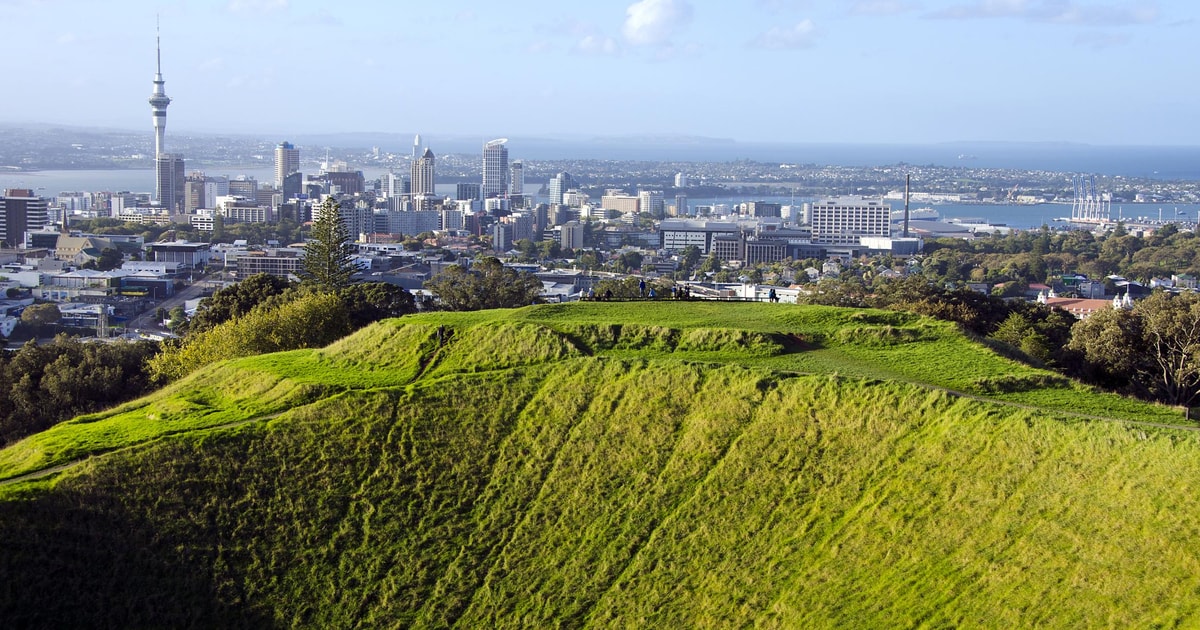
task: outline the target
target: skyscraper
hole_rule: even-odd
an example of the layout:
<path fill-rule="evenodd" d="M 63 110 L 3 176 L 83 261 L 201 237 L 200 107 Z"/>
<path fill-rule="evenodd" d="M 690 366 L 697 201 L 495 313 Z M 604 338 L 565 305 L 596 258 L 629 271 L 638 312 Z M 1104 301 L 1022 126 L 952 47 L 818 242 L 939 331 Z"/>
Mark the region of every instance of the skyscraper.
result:
<path fill-rule="evenodd" d="M 156 158 L 156 184 L 157 204 L 169 214 L 177 214 L 182 212 L 185 204 L 185 189 L 186 177 L 184 160 L 182 154 L 164 153 L 159 153 Z"/>
<path fill-rule="evenodd" d="M 501 138 L 486 143 L 483 148 L 483 164 L 481 193 L 483 198 L 502 197 L 508 193 L 508 179 L 509 175 L 508 160 L 508 152 L 506 147 L 507 139 Z"/>
<path fill-rule="evenodd" d="M 553 205 L 564 204 L 563 196 L 566 191 L 577 187 L 572 176 L 566 172 L 560 172 L 549 181 L 549 203 Z"/>
<path fill-rule="evenodd" d="M 431 150 L 426 148 L 423 154 L 411 164 L 411 191 L 413 196 L 434 196 L 435 170 L 435 157 Z"/>
<path fill-rule="evenodd" d="M 523 163 L 518 160 L 511 162 L 510 170 L 509 189 L 511 196 L 518 196 L 523 195 L 524 176 L 523 175 Z"/>
<path fill-rule="evenodd" d="M 16 247 L 22 245 L 26 231 L 39 229 L 48 225 L 48 200 L 34 195 L 31 189 L 7 189 L 0 198 L 0 244 L 9 247 Z"/>
<path fill-rule="evenodd" d="M 281 143 L 276 147 L 275 154 L 275 187 L 282 189 L 287 176 L 299 171 L 300 167 L 300 160 L 299 149 L 297 149 L 290 143 L 285 141 Z"/>
<path fill-rule="evenodd" d="M 173 173 L 163 173 L 164 168 L 173 168 L 173 163 L 169 161 L 165 162 L 160 158 L 164 155 L 165 143 L 166 111 L 171 99 L 165 95 L 164 80 L 161 71 L 161 48 L 160 37 L 156 34 L 156 48 L 157 68 L 153 82 L 153 92 L 148 101 L 152 108 L 152 117 L 155 134 L 155 154 L 156 176 L 155 202 L 172 209 L 173 205 L 163 203 L 165 197 L 170 197 L 169 201 L 174 202 L 175 195 L 170 191 L 163 189 L 164 183 L 171 184 L 173 180 Z M 179 184 L 181 190 L 183 182 L 183 174 L 180 173 Z"/>

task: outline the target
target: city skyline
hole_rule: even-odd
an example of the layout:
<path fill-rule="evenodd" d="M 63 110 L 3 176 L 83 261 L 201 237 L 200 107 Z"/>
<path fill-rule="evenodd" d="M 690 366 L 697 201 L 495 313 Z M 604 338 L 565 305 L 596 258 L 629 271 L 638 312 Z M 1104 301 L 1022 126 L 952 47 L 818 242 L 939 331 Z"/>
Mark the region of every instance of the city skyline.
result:
<path fill-rule="evenodd" d="M 59 98 L 11 101 L 0 122 L 144 128 L 146 80 L 154 75 L 155 15 L 161 16 L 162 73 L 172 81 L 172 126 L 178 133 L 211 132 L 274 134 L 392 132 L 422 128 L 441 135 L 518 136 L 697 136 L 755 142 L 920 143 L 989 140 L 1073 142 L 1108 145 L 1200 145 L 1200 129 L 1189 123 L 1199 87 L 1191 80 L 1191 34 L 1200 8 L 1182 1 L 982 0 L 859 0 L 852 2 L 762 0 L 736 7 L 696 0 L 641 0 L 564 5 L 538 1 L 512 6 L 470 2 L 355 7 L 337 13 L 309 0 L 234 0 L 209 4 L 130 2 L 115 8 L 75 1 L 0 0 L 15 25 L 9 42 L 17 49 L 40 51 L 19 69 Z M 429 98 L 414 98 L 410 83 L 393 78 L 407 50 L 430 49 L 433 84 L 469 85 L 450 99 L 432 89 Z"/>

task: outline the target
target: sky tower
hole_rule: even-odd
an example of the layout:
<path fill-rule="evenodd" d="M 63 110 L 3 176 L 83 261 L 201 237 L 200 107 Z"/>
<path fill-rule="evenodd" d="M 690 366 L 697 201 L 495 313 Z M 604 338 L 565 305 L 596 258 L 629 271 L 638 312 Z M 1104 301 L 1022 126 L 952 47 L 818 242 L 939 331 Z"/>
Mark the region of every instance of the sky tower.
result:
<path fill-rule="evenodd" d="M 165 94 L 163 77 L 161 71 L 161 49 L 160 38 L 156 28 L 156 42 L 157 70 L 154 76 L 153 84 L 154 86 L 152 95 L 148 100 L 152 108 L 153 122 L 155 133 L 155 153 L 156 157 L 164 152 L 164 138 L 166 122 L 166 114 L 167 106 L 171 103 L 171 99 Z"/>
<path fill-rule="evenodd" d="M 182 186 L 182 159 L 177 166 L 174 160 L 165 159 L 164 146 L 166 119 L 166 109 L 172 100 L 165 94 L 163 77 L 161 71 L 161 45 L 159 32 L 156 26 L 156 47 L 157 67 L 153 82 L 154 87 L 149 102 L 152 108 L 153 124 L 155 132 L 155 203 L 169 207 L 169 213 L 174 211 L 177 204 L 176 188 Z"/>

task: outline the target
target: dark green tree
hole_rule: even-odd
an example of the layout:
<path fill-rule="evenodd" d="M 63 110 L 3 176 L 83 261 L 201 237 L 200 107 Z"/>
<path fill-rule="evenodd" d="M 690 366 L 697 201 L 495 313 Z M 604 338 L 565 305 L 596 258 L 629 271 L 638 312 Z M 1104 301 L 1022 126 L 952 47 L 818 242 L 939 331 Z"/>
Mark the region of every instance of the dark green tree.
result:
<path fill-rule="evenodd" d="M 398 317 L 416 312 L 415 300 L 410 292 L 398 286 L 381 282 L 371 282 L 367 283 L 357 283 L 342 289 L 338 294 L 342 302 L 352 329 L 357 329 L 383 319 Z"/>
<path fill-rule="evenodd" d="M 293 287 L 288 280 L 264 273 L 253 275 L 238 283 L 218 290 L 210 297 L 202 301 L 193 318 L 188 324 L 188 332 L 197 332 L 209 329 L 220 323 L 244 315 L 257 306 L 276 296 L 283 294 Z"/>
<path fill-rule="evenodd" d="M 532 274 L 505 268 L 495 257 L 485 257 L 474 263 L 469 271 L 458 265 L 451 266 L 426 283 L 426 287 L 437 295 L 444 309 L 459 311 L 519 307 L 536 303 L 542 288 L 541 282 Z"/>
<path fill-rule="evenodd" d="M 306 283 L 314 284 L 321 289 L 337 290 L 350 285 L 356 269 L 353 262 L 354 248 L 347 229 L 340 216 L 340 204 L 331 197 L 327 197 L 316 212 L 309 238 L 305 246 L 305 256 L 303 264 L 303 276 Z"/>
<path fill-rule="evenodd" d="M 34 304 L 27 307 L 22 311 L 20 319 L 22 323 L 32 326 L 39 327 L 55 324 L 61 320 L 61 312 L 57 305 L 52 303 L 44 303 L 42 304 Z"/>
<path fill-rule="evenodd" d="M 682 270 L 691 272 L 701 260 L 702 254 L 699 248 L 694 245 L 690 245 L 682 249 L 679 256 Z"/>

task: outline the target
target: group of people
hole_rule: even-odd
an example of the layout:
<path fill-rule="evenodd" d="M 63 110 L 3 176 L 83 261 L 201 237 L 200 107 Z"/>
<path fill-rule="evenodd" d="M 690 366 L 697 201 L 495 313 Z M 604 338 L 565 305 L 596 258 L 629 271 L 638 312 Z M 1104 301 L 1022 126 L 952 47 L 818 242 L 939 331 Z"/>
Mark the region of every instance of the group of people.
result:
<path fill-rule="evenodd" d="M 645 280 L 639 280 L 638 291 L 638 299 L 646 299 L 655 300 L 660 298 L 657 290 L 653 287 L 647 287 Z M 691 299 L 690 287 L 685 286 L 670 286 L 670 299 L 675 300 L 684 300 Z M 594 288 L 589 288 L 586 298 L 588 300 L 596 300 L 609 301 L 613 299 L 614 295 L 612 289 L 607 289 L 599 296 L 596 295 Z"/>
<path fill-rule="evenodd" d="M 653 300 L 660 299 L 657 290 L 653 287 L 648 288 L 644 279 L 638 282 L 638 299 L 648 299 Z M 670 300 L 691 300 L 690 286 L 670 286 Z M 585 300 L 592 300 L 611 301 L 614 297 L 613 290 L 607 289 L 598 297 L 593 288 L 589 288 Z M 779 297 L 775 289 L 771 288 L 768 293 L 767 301 L 774 303 L 779 303 Z"/>

